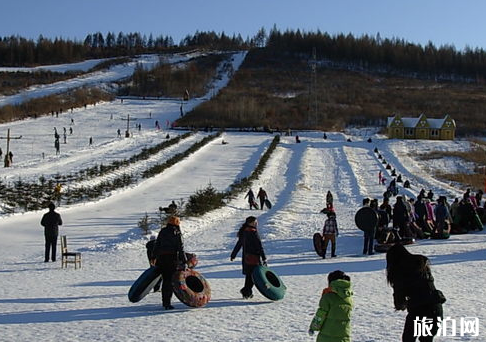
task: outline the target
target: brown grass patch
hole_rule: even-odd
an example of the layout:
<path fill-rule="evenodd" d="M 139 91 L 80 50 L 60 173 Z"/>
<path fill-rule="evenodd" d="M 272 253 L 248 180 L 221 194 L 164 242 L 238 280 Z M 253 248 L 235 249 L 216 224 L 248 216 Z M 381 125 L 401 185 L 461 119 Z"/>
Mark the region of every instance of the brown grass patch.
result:
<path fill-rule="evenodd" d="M 434 81 L 324 68 L 318 68 L 316 76 L 316 92 L 310 92 L 312 79 L 308 56 L 297 58 L 281 55 L 273 57 L 260 48 L 249 51 L 246 59 L 227 87 L 220 92 L 218 96 L 198 107 L 191 113 L 177 122 L 183 126 L 196 126 L 235 127 L 262 126 L 319 129 L 338 129 L 349 124 L 385 126 L 387 117 L 397 113 L 406 116 L 418 116 L 421 112 L 432 118 L 437 118 L 449 113 L 456 121 L 458 134 L 470 134 L 486 131 L 486 122 L 483 118 L 486 111 L 486 85 L 445 82 L 438 83 Z M 278 94 L 294 93 L 296 97 L 284 98 Z"/>
<path fill-rule="evenodd" d="M 0 122 L 9 122 L 30 117 L 35 117 L 50 114 L 56 112 L 68 111 L 70 109 L 84 106 L 89 104 L 93 104 L 102 101 L 110 101 L 114 99 L 113 95 L 105 92 L 97 88 L 80 88 L 68 93 L 52 95 L 27 101 L 17 105 L 7 105 L 0 108 Z"/>

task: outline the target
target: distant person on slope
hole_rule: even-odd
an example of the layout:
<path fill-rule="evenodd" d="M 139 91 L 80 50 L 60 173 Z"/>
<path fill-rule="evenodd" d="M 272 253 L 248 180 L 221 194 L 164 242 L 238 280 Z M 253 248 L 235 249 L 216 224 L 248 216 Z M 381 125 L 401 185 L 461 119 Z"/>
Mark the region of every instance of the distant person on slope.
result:
<path fill-rule="evenodd" d="M 419 336 L 419 342 L 432 342 L 439 328 L 438 321 L 443 315 L 443 310 L 442 305 L 446 300 L 442 292 L 436 289 L 434 283 L 434 279 L 432 275 L 428 258 L 422 255 L 411 254 L 402 244 L 394 244 L 387 252 L 386 257 L 387 265 L 386 269 L 387 273 L 387 281 L 393 288 L 394 305 L 396 310 L 403 310 L 407 309 L 408 313 L 406 319 L 402 336 L 402 342 L 415 342 L 417 337 L 414 327 L 416 320 L 427 326 L 424 328 L 430 332 L 430 336 Z"/>
<path fill-rule="evenodd" d="M 259 191 L 257 195 L 257 199 L 258 197 L 260 201 L 260 210 L 263 210 L 265 202 L 268 198 L 266 191 L 261 187 L 260 186 Z"/>
<path fill-rule="evenodd" d="M 323 231 L 323 246 L 322 257 L 324 260 L 327 249 L 328 244 L 331 240 L 331 257 L 336 257 L 336 238 L 339 234 L 336 218 L 335 212 L 327 212 L 327 219 L 324 224 Z"/>
<path fill-rule="evenodd" d="M 323 290 L 321 298 L 319 302 L 319 307 L 310 325 L 308 333 L 312 336 L 316 330 L 319 332 L 317 338 L 317 342 L 351 342 L 351 315 L 353 303 L 352 297 L 353 293 L 351 289 L 350 277 L 340 270 L 332 271 L 328 276 L 328 287 Z"/>
<path fill-rule="evenodd" d="M 176 216 L 171 216 L 168 220 L 167 225 L 161 229 L 157 237 L 153 251 L 153 255 L 155 256 L 155 266 L 161 270 L 162 276 L 162 302 L 165 309 L 170 310 L 175 308 L 171 304 L 171 298 L 173 293 L 172 282 L 172 278 L 177 269 L 186 267 L 186 254 L 185 256 L 180 225 L 180 219 Z"/>
<path fill-rule="evenodd" d="M 247 193 L 244 198 L 248 198 L 248 202 L 250 207 L 250 211 L 254 206 L 257 210 L 258 208 L 258 207 L 255 203 L 255 196 L 251 188 Z"/>
<path fill-rule="evenodd" d="M 245 276 L 245 285 L 240 291 L 244 299 L 253 298 L 252 290 L 254 283 L 252 277 L 253 270 L 259 265 L 266 264 L 266 258 L 262 244 L 257 230 L 258 222 L 255 216 L 249 216 L 239 230 L 237 234 L 238 240 L 230 256 L 232 262 L 242 247 L 243 248 L 242 257 L 242 272 Z"/>
<path fill-rule="evenodd" d="M 331 192 L 332 191 L 328 191 L 326 195 L 326 207 L 333 207 L 333 196 Z"/>
<path fill-rule="evenodd" d="M 364 239 L 363 254 L 373 255 L 374 253 L 373 246 L 374 242 L 374 238 L 376 227 L 370 231 L 368 231 L 364 232 Z M 375 209 L 371 205 L 371 200 L 368 198 L 364 198 L 362 204 L 363 202 L 363 207 L 371 207 L 375 210 L 377 210 L 377 206 Z"/>
<path fill-rule="evenodd" d="M 51 259 L 54 263 L 56 260 L 56 253 L 57 241 L 59 230 L 59 226 L 63 224 L 60 214 L 54 211 L 55 209 L 55 204 L 51 202 L 48 204 L 49 212 L 44 214 L 41 220 L 41 224 L 44 228 L 45 244 L 45 257 L 44 262 L 49 262 L 49 256 L 51 250 Z"/>

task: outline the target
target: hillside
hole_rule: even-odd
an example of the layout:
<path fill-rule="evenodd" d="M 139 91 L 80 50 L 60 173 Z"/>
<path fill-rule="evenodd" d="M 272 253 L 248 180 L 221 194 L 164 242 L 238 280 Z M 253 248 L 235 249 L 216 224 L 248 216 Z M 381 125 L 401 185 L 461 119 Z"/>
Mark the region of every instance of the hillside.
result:
<path fill-rule="evenodd" d="M 397 76 L 389 71 L 385 73 L 358 68 L 353 64 L 331 63 L 327 60 L 318 62 L 314 80 L 311 71 L 310 55 L 297 55 L 281 54 L 276 56 L 266 49 L 254 49 L 249 51 L 247 58 L 228 86 L 216 97 L 198 108 L 186 117 L 179 121 L 179 125 L 202 127 L 210 125 L 217 127 L 238 127 L 269 126 L 273 128 L 315 129 L 330 130 L 341 129 L 348 125 L 385 125 L 386 117 L 398 113 L 409 116 L 417 116 L 423 112 L 429 117 L 443 117 L 447 112 L 456 120 L 459 135 L 486 132 L 486 124 L 483 119 L 486 106 L 486 86 L 482 84 L 461 82 L 431 80 L 419 73 L 409 73 L 410 77 Z"/>

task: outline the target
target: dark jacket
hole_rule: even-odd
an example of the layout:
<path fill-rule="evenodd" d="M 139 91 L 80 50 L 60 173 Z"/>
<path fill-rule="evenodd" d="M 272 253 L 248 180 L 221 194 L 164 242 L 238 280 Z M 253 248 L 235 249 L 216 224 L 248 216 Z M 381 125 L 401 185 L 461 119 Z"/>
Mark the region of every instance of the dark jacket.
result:
<path fill-rule="evenodd" d="M 445 302 L 445 299 L 440 291 L 436 290 L 434 283 L 434 279 L 431 273 L 427 258 L 421 255 L 415 255 L 413 263 L 417 265 L 408 265 L 404 266 L 404 271 L 401 278 L 395 280 L 393 284 L 394 294 L 394 305 L 397 310 L 401 310 L 405 308 L 409 311 L 420 310 L 421 307 L 428 306 L 437 306 Z M 419 270 L 418 264 L 426 264 L 427 266 L 420 271 Z"/>
<path fill-rule="evenodd" d="M 246 193 L 245 200 L 248 196 L 248 200 L 250 203 L 254 201 L 255 200 L 255 196 L 252 190 L 250 189 L 247 194 Z"/>
<path fill-rule="evenodd" d="M 186 263 L 186 256 L 185 256 L 181 232 L 179 227 L 173 225 L 167 224 L 166 227 L 162 228 L 159 233 L 156 240 L 153 250 L 153 255 L 157 260 L 157 265 L 159 265 L 159 261 L 163 259 L 161 258 L 167 259 L 168 255 L 172 256 L 173 261 L 177 262 L 178 259 L 181 263 Z"/>
<path fill-rule="evenodd" d="M 238 233 L 238 240 L 231 254 L 231 259 L 235 258 L 241 248 L 243 247 L 242 258 L 243 274 L 247 275 L 247 273 L 252 271 L 255 265 L 249 264 L 250 255 L 257 256 L 259 260 L 265 261 L 266 257 L 264 251 L 259 235 L 256 228 L 247 226 L 243 226 Z"/>
<path fill-rule="evenodd" d="M 445 223 L 445 219 L 446 221 L 449 217 L 449 213 L 447 207 L 443 204 L 439 204 L 435 207 L 435 211 L 436 223 L 440 225 L 446 224 Z"/>
<path fill-rule="evenodd" d="M 259 197 L 260 201 L 262 201 L 266 200 L 268 197 L 266 192 L 263 189 L 258 192 L 257 197 L 258 199 Z"/>
<path fill-rule="evenodd" d="M 408 223 L 409 219 L 408 211 L 407 210 L 405 205 L 403 201 L 397 200 L 396 204 L 394 205 L 393 212 L 393 226 L 396 227 L 402 227 Z"/>
<path fill-rule="evenodd" d="M 154 247 L 156 243 L 156 240 L 151 240 L 146 243 L 147 256 L 149 261 L 151 261 L 156 258 L 154 254 Z"/>
<path fill-rule="evenodd" d="M 59 232 L 59 226 L 63 224 L 60 214 L 54 211 L 49 211 L 48 213 L 44 214 L 41 220 L 41 224 L 44 228 L 44 234 L 47 235 L 53 236 L 57 236 Z"/>

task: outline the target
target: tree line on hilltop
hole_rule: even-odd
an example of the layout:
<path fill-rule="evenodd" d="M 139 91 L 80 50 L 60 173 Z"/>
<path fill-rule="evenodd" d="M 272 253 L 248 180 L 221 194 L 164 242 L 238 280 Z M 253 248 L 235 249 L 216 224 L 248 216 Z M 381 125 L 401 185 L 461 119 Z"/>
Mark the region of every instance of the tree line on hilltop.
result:
<path fill-rule="evenodd" d="M 311 56 L 313 49 L 316 49 L 317 60 L 328 59 L 334 61 L 353 63 L 365 69 L 380 67 L 384 71 L 395 69 L 433 75 L 440 78 L 441 74 L 465 76 L 471 79 L 483 82 L 486 75 L 486 52 L 481 48 L 474 49 L 467 47 L 462 51 L 457 50 L 453 45 L 444 45 L 437 48 L 431 41 L 426 45 L 414 44 L 398 38 L 388 38 L 382 39 L 378 33 L 376 37 L 365 35 L 357 38 L 350 34 L 343 34 L 331 35 L 319 32 L 307 32 L 288 30 L 283 33 L 273 27 L 266 40 L 267 51 L 277 56 L 281 53 Z"/>
<path fill-rule="evenodd" d="M 30 66 L 47 64 L 66 63 L 75 62 L 93 58 L 102 58 L 150 53 L 160 53 L 179 49 L 182 50 L 198 48 L 228 50 L 249 49 L 253 44 L 251 39 L 243 40 L 240 35 L 230 37 L 223 33 L 218 34 L 214 32 L 197 32 L 193 35 L 187 35 L 179 44 L 175 44 L 171 36 L 162 36 L 154 37 L 151 33 L 148 37 L 139 33 L 131 33 L 125 34 L 121 32 L 117 35 L 111 32 L 104 36 L 101 32 L 88 34 L 83 42 L 59 38 L 51 39 L 40 36 L 36 41 L 17 36 L 0 37 L 0 66 Z"/>
<path fill-rule="evenodd" d="M 479 48 L 474 49 L 467 47 L 463 50 L 457 50 L 453 45 L 436 46 L 430 42 L 426 45 L 414 44 L 398 38 L 381 38 L 379 34 L 375 37 L 367 35 L 356 37 L 350 34 L 341 34 L 331 35 L 327 33 L 287 30 L 283 32 L 274 27 L 268 34 L 263 27 L 252 37 L 243 38 L 239 35 L 228 36 L 224 33 L 206 32 L 197 32 L 192 35 L 188 35 L 176 44 L 170 36 L 148 36 L 137 33 L 109 33 L 105 35 L 99 32 L 87 35 L 83 42 L 60 38 L 50 39 L 40 36 L 36 41 L 16 36 L 0 38 L 0 66 L 23 66 L 73 62 L 91 58 L 101 58 L 144 53 L 159 53 L 171 50 L 200 48 L 224 50 L 263 48 L 269 53 L 277 57 L 282 54 L 295 55 L 309 59 L 315 48 L 318 60 L 326 59 L 334 61 L 353 63 L 364 69 L 379 67 L 385 71 L 390 68 L 439 76 L 443 74 L 451 74 L 482 81 L 486 71 L 486 52 Z"/>

